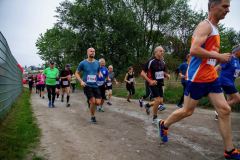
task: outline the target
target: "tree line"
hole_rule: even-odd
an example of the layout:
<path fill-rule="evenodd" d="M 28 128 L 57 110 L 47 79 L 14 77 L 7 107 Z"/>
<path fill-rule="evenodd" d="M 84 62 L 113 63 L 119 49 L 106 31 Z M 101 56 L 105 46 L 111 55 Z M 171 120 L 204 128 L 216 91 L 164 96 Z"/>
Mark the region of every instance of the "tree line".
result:
<path fill-rule="evenodd" d="M 104 57 L 107 61 L 107 64 L 113 64 L 114 69 L 117 73 L 125 72 L 127 67 L 134 66 L 137 73 L 142 64 L 151 57 L 154 48 L 158 45 L 162 45 L 166 51 L 166 61 L 170 70 L 174 70 L 189 52 L 189 48 L 191 43 L 191 36 L 196 26 L 199 22 L 207 17 L 207 13 L 193 11 L 188 4 L 188 0 L 75 0 L 74 2 L 65 0 L 57 7 L 56 11 L 57 23 L 50 29 L 40 35 L 37 40 L 36 45 L 38 49 L 37 54 L 45 61 L 53 60 L 57 63 L 59 67 L 63 67 L 66 63 L 70 63 L 76 67 L 80 61 L 86 58 L 86 49 L 93 46 L 96 50 L 96 58 Z M 231 28 L 227 28 L 220 24 L 221 44 L 221 52 L 229 52 L 234 45 L 240 43 L 240 33 Z"/>

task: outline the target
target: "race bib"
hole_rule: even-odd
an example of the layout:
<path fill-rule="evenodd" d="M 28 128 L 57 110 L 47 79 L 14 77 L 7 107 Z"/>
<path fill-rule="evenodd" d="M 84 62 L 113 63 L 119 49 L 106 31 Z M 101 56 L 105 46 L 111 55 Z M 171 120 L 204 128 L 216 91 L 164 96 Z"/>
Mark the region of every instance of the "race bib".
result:
<path fill-rule="evenodd" d="M 93 83 L 96 82 L 96 75 L 87 75 L 87 82 Z"/>
<path fill-rule="evenodd" d="M 155 76 L 157 80 L 160 79 L 164 79 L 164 72 L 162 71 L 158 71 L 160 72 L 155 72 Z"/>
<path fill-rule="evenodd" d="M 208 64 L 212 66 L 215 66 L 216 64 L 216 59 L 208 59 L 207 61 L 207 65 Z"/>
<path fill-rule="evenodd" d="M 134 82 L 134 78 L 130 78 L 129 80 L 130 82 Z"/>
<path fill-rule="evenodd" d="M 240 72 L 240 69 L 235 69 L 234 77 L 238 77 Z"/>
<path fill-rule="evenodd" d="M 67 81 L 63 81 L 63 85 L 68 85 L 70 83 Z"/>
<path fill-rule="evenodd" d="M 112 84 L 113 83 L 109 82 L 108 81 L 107 86 L 111 86 Z"/>
<path fill-rule="evenodd" d="M 104 81 L 97 81 L 97 85 L 100 86 L 104 85 Z"/>
<path fill-rule="evenodd" d="M 59 81 L 56 81 L 56 85 L 59 85 Z"/>

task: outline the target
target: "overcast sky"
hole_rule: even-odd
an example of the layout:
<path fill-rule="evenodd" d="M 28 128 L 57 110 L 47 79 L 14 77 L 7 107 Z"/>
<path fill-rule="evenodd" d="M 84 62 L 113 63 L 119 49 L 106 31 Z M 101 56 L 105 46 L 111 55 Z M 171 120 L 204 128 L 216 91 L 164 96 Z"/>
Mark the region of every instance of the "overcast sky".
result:
<path fill-rule="evenodd" d="M 40 34 L 46 32 L 46 30 L 51 28 L 56 21 L 56 18 L 54 18 L 56 8 L 62 0 L 0 0 L 0 30 L 6 38 L 13 55 L 16 59 L 22 66 L 37 65 L 43 62 L 36 53 L 37 51 L 35 43 Z M 240 17 L 239 19 L 240 11 L 236 8 L 240 6 L 240 0 L 231 0 L 230 12 L 222 22 L 228 27 L 233 27 L 235 30 L 240 31 Z M 190 4 L 194 10 L 201 10 L 207 11 L 207 4 L 208 0 L 190 0 Z"/>

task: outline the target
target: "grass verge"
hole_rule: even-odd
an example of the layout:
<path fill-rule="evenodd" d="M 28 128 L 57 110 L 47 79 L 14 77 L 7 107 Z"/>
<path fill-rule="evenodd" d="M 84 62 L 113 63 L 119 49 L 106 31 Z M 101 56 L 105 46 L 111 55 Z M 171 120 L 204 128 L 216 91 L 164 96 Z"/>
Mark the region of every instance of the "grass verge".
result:
<path fill-rule="evenodd" d="M 26 89 L 24 89 L 23 92 L 12 106 L 8 114 L 5 118 L 4 120 L 0 121 L 0 159 L 3 160 L 20 160 L 25 159 L 28 154 L 35 148 L 39 141 L 40 131 L 36 122 L 36 120 L 33 116 L 33 114 L 30 102 L 30 96 Z"/>

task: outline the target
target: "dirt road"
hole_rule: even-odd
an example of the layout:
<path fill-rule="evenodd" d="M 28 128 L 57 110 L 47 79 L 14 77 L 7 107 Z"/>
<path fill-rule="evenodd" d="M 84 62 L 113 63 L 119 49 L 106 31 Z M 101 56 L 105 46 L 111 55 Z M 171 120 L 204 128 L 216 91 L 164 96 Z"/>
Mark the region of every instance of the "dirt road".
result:
<path fill-rule="evenodd" d="M 71 95 L 71 107 L 66 108 L 64 103 L 59 100 L 55 102 L 56 108 L 47 108 L 47 99 L 40 99 L 40 97 L 34 94 L 32 97 L 32 106 L 40 127 L 42 131 L 42 135 L 39 149 L 36 154 L 43 156 L 47 159 L 52 160 L 219 160 L 223 159 L 223 146 L 221 138 L 218 131 L 217 123 L 214 119 L 214 115 L 213 111 L 200 109 L 196 109 L 194 115 L 174 125 L 170 128 L 169 141 L 167 144 L 161 144 L 157 135 L 157 127 L 151 124 L 151 116 L 147 116 L 143 109 L 139 107 L 137 101 L 133 101 L 129 104 L 125 99 L 117 98 L 113 98 L 113 105 L 109 106 L 105 105 L 106 112 L 102 113 L 96 113 L 98 124 L 91 124 L 90 119 L 89 112 L 86 106 L 84 94 L 78 92 Z M 240 114 L 233 113 L 232 116 L 232 125 L 234 137 L 234 142 L 236 146 L 240 147 Z M 164 118 L 177 108 L 173 105 L 166 105 L 167 109 L 159 114 L 159 118 Z"/>

